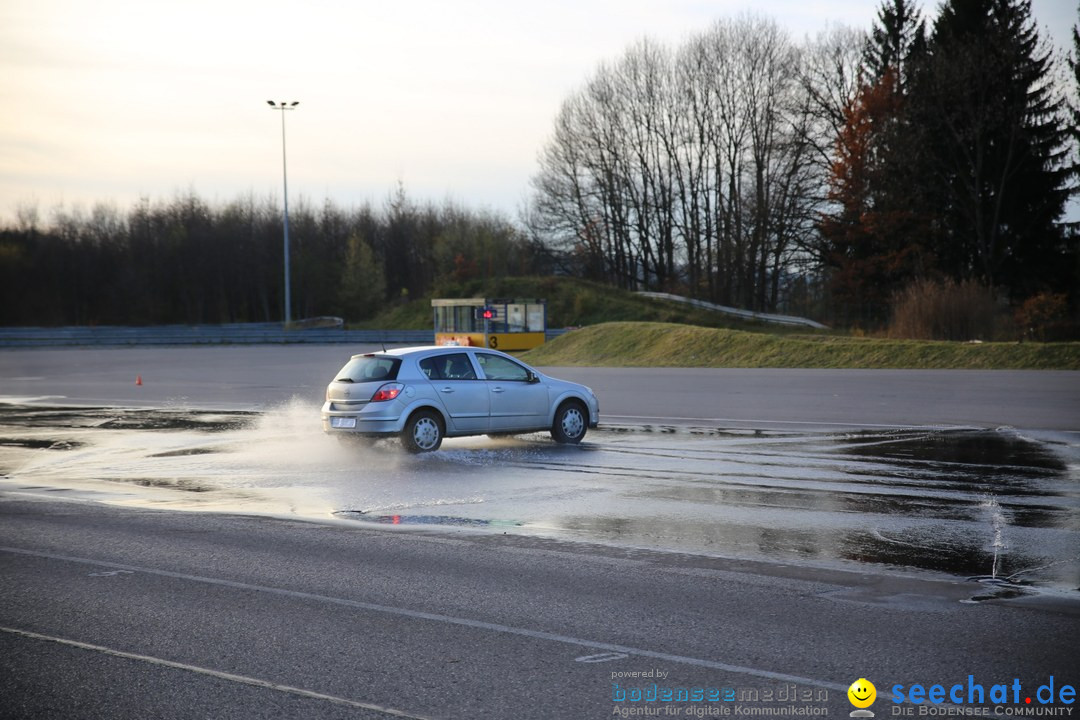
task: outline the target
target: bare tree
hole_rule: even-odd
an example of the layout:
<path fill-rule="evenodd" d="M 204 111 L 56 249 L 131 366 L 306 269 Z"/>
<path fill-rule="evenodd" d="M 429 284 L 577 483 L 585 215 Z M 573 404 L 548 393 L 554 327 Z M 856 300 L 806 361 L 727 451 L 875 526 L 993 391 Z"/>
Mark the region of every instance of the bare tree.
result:
<path fill-rule="evenodd" d="M 821 105 L 807 95 L 799 50 L 774 21 L 746 15 L 733 21 L 720 21 L 673 51 L 648 40 L 634 44 L 614 63 L 602 65 L 582 89 L 565 102 L 556 120 L 554 136 L 541 153 L 540 170 L 533 182 L 536 195 L 531 214 L 542 237 L 569 256 L 578 258 L 582 274 L 630 288 L 672 289 L 754 309 L 776 309 L 789 263 L 813 226 L 811 204 L 824 195 L 824 166 L 817 161 L 820 126 L 813 112 Z M 861 44 L 852 42 L 857 60 Z"/>

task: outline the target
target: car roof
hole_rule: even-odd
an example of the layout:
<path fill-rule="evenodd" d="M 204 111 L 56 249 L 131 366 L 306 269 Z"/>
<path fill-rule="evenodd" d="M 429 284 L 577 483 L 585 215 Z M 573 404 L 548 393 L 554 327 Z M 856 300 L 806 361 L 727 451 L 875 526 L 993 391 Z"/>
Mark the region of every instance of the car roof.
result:
<path fill-rule="evenodd" d="M 437 345 L 431 345 L 429 346 L 421 346 L 392 348 L 374 352 L 356 354 L 351 357 L 356 358 L 370 356 L 389 356 L 402 358 L 413 355 L 424 354 L 443 351 L 446 352 L 458 352 L 472 350 L 482 350 L 498 354 L 503 354 L 496 350 L 492 350 L 471 346 Z"/>

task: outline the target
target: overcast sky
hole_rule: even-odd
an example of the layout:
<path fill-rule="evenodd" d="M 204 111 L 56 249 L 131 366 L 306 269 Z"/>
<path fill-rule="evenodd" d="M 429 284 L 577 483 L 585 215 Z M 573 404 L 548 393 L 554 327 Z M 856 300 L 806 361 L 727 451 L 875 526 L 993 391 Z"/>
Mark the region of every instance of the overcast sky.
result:
<path fill-rule="evenodd" d="M 548 0 L 524 4 L 502 0 L 296 1 L 257 0 L 0 0 L 0 218 L 11 219 L 20 204 L 36 203 L 45 219 L 56 204 L 89 206 L 103 200 L 126 210 L 140 195 L 162 200 L 190 190 L 211 203 L 230 201 L 246 193 L 281 198 L 281 118 L 265 101 L 301 101 L 286 117 L 290 202 L 303 199 L 319 205 L 327 196 L 344 207 L 384 200 L 400 179 L 413 198 L 439 201 L 448 197 L 469 206 L 515 213 L 528 192 L 528 183 L 561 101 L 588 78 L 602 60 L 613 58 L 643 35 L 672 45 L 718 18 L 751 11 L 776 20 L 798 40 L 836 24 L 869 29 L 880 0 Z M 1034 0 L 1036 19 L 1065 48 L 1077 11 L 1075 0 Z M 937 1 L 921 3 L 925 13 L 936 13 Z"/>

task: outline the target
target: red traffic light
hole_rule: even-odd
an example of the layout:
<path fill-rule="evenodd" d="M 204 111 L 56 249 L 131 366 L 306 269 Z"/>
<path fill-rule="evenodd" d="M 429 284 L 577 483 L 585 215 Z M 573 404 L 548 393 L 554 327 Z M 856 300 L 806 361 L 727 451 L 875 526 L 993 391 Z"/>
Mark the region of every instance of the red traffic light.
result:
<path fill-rule="evenodd" d="M 493 319 L 495 315 L 494 311 L 490 308 L 484 308 L 481 316 L 485 319 Z"/>

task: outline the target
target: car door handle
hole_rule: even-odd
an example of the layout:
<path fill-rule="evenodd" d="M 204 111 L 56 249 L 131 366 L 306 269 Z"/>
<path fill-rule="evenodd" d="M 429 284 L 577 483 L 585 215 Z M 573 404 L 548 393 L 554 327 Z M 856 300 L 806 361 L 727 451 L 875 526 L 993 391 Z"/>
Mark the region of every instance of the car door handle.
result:
<path fill-rule="evenodd" d="M 501 387 L 494 387 L 490 390 L 495 393 L 501 393 L 505 392 L 503 388 Z"/>
<path fill-rule="evenodd" d="M 441 392 L 446 393 L 453 393 L 454 389 L 451 387 L 445 387 L 441 389 Z"/>

